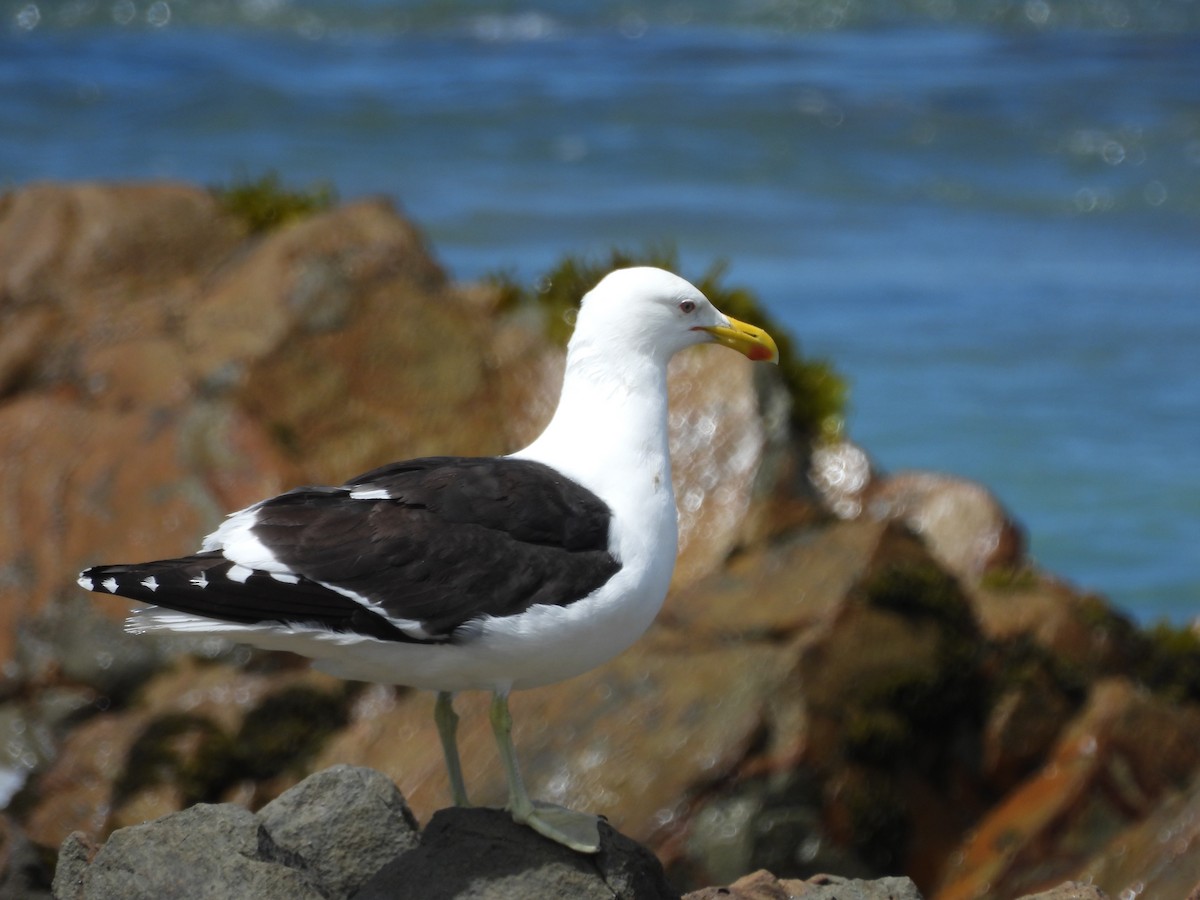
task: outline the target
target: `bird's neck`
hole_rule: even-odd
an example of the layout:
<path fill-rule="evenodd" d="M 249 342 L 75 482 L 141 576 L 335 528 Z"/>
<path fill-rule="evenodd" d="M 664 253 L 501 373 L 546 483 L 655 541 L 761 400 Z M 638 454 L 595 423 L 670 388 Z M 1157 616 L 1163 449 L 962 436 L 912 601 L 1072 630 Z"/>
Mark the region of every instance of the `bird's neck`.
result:
<path fill-rule="evenodd" d="M 676 516 L 668 443 L 667 362 L 641 356 L 625 357 L 619 366 L 612 365 L 613 353 L 590 353 L 574 348 L 568 356 L 561 397 L 554 416 L 539 438 L 514 455 L 548 464 L 598 495 L 618 517 L 630 516 L 652 529 L 656 540 L 675 542 Z"/>
<path fill-rule="evenodd" d="M 594 490 L 616 478 L 618 472 L 627 477 L 657 477 L 670 487 L 670 462 L 667 443 L 666 365 L 651 359 L 630 359 L 617 368 L 587 354 L 572 354 L 568 358 L 560 401 L 550 423 L 536 441 L 517 455 L 548 463 Z"/>

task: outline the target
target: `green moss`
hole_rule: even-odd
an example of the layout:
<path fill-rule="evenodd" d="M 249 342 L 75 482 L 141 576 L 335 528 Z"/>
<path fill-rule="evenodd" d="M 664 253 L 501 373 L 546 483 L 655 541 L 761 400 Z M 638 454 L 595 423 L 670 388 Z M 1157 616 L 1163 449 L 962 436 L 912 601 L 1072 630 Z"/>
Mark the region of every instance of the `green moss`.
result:
<path fill-rule="evenodd" d="M 846 383 L 827 360 L 803 358 L 792 338 L 765 310 L 754 295 L 746 289 L 726 287 L 722 282 L 726 266 L 715 262 L 698 278 L 690 279 L 719 309 L 734 317 L 765 328 L 775 339 L 780 351 L 779 367 L 792 396 L 792 424 L 800 434 L 811 439 L 834 440 L 843 432 L 848 391 Z M 499 292 L 501 308 L 509 310 L 532 307 L 540 309 L 547 337 L 565 346 L 573 329 L 574 317 L 580 298 L 606 274 L 614 269 L 640 265 L 650 265 L 674 271 L 680 270 L 678 256 L 674 249 L 661 245 L 648 247 L 637 253 L 612 248 L 604 257 L 588 259 L 568 254 L 552 269 L 536 281 L 536 290 L 530 290 L 518 284 L 510 275 L 498 274 L 489 279 Z"/>
<path fill-rule="evenodd" d="M 151 721 L 131 746 L 124 770 L 114 783 L 113 802 L 114 808 L 145 789 L 165 784 L 178 786 L 185 804 L 216 801 L 232 784 L 246 779 L 263 780 L 287 771 L 303 771 L 333 731 L 346 725 L 348 704 L 357 686 L 349 685 L 334 694 L 303 686 L 289 687 L 269 696 L 247 715 L 236 737 L 225 733 L 210 718 L 182 713 L 170 713 Z"/>
<path fill-rule="evenodd" d="M 209 800 L 216 796 L 227 780 L 233 753 L 232 741 L 210 718 L 182 713 L 170 713 L 151 721 L 132 745 L 127 757 L 125 768 L 114 784 L 113 805 L 118 806 L 125 800 L 144 789 L 163 784 L 174 784 L 180 788 L 186 804 Z"/>
<path fill-rule="evenodd" d="M 265 698 L 261 704 L 247 715 L 235 740 L 235 766 L 241 777 L 255 779 L 270 778 L 284 771 L 303 769 L 321 748 L 329 736 L 348 722 L 349 690 L 333 694 L 302 686 L 293 686 Z"/>
<path fill-rule="evenodd" d="M 1166 622 L 1159 622 L 1144 631 L 1142 635 L 1145 647 L 1137 663 L 1136 676 L 1150 689 L 1174 701 L 1200 702 L 1200 636 L 1190 627 L 1172 625 Z"/>
<path fill-rule="evenodd" d="M 930 651 L 876 672 L 858 683 L 843 712 L 842 749 L 848 759 L 890 771 L 903 766 L 916 766 L 935 776 L 946 768 L 938 750 L 949 743 L 946 737 L 977 726 L 984 718 L 990 701 L 983 669 L 988 650 L 977 629 L 968 603 L 955 580 L 931 562 L 917 560 L 896 563 L 882 568 L 861 587 L 863 600 L 873 608 L 903 617 L 915 629 L 931 632 L 935 639 Z"/>
<path fill-rule="evenodd" d="M 859 763 L 889 767 L 911 751 L 916 741 L 916 733 L 911 722 L 898 711 L 890 708 L 884 703 L 853 707 L 847 711 L 842 727 L 842 751 L 847 760 Z"/>
<path fill-rule="evenodd" d="M 897 563 L 883 568 L 867 581 L 863 588 L 866 601 L 877 608 L 886 609 L 908 617 L 932 619 L 954 627 L 958 630 L 974 632 L 974 620 L 968 603 L 955 579 L 935 564 L 927 561 Z"/>
<path fill-rule="evenodd" d="M 268 173 L 255 180 L 242 179 L 228 186 L 214 187 L 212 191 L 225 211 L 243 221 L 251 233 L 265 232 L 329 208 L 336 202 L 335 192 L 327 185 L 318 185 L 305 190 L 285 189 L 275 173 Z"/>
<path fill-rule="evenodd" d="M 1055 690 L 1060 691 L 1072 706 L 1079 706 L 1086 697 L 1089 680 L 1088 674 L 1068 658 L 1055 656 L 1051 651 L 1037 642 L 1031 635 L 1025 634 L 995 645 L 991 660 L 989 682 L 994 699 L 1013 689 L 1038 691 Z"/>
<path fill-rule="evenodd" d="M 1017 564 L 993 567 L 984 572 L 980 579 L 980 585 L 989 590 L 1014 592 L 1033 589 L 1039 582 L 1039 578 L 1036 568 L 1027 564 Z"/>
<path fill-rule="evenodd" d="M 912 833 L 912 823 L 902 794 L 891 777 L 878 772 L 864 769 L 853 772 L 841 787 L 840 802 L 848 814 L 851 829 L 850 844 L 860 858 L 877 872 L 898 871 L 906 858 Z"/>

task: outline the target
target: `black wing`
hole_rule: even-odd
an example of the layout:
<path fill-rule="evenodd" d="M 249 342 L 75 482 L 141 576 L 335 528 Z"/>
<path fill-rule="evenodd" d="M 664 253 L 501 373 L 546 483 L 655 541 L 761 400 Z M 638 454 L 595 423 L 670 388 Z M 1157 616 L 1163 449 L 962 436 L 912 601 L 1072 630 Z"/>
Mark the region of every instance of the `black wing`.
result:
<path fill-rule="evenodd" d="M 610 510 L 597 496 L 549 467 L 529 461 L 495 458 L 434 457 L 395 463 L 361 475 L 338 488 L 301 488 L 264 501 L 238 515 L 253 516 L 252 532 L 279 564 L 275 574 L 236 567 L 220 551 L 140 566 L 98 567 L 83 574 L 97 591 L 103 589 L 172 609 L 238 622 L 316 622 L 336 630 L 356 631 L 396 640 L 445 641 L 461 626 L 481 616 L 511 616 L 537 604 L 567 605 L 591 594 L 621 567 L 609 551 Z M 153 575 L 153 591 L 143 583 Z M 236 558 L 237 547 L 226 548 Z"/>

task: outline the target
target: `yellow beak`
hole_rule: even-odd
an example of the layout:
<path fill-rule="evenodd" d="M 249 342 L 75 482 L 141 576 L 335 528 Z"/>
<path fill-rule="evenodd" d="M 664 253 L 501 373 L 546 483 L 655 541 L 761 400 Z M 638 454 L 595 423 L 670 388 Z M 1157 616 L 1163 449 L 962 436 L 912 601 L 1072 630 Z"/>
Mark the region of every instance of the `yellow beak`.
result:
<path fill-rule="evenodd" d="M 729 317 L 730 326 L 700 326 L 696 329 L 710 333 L 714 341 L 737 351 L 754 361 L 763 361 L 777 364 L 779 355 L 777 345 L 773 339 L 765 330 Z"/>

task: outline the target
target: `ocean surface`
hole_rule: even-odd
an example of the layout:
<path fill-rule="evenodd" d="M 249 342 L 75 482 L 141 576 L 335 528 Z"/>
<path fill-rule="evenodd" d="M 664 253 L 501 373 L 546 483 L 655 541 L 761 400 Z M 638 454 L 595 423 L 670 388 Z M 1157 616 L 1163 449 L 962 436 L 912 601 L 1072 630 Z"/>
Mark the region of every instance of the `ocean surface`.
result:
<path fill-rule="evenodd" d="M 465 280 L 502 270 L 531 281 L 561 254 L 668 243 L 678 248 L 685 274 L 698 275 L 717 259 L 729 262 L 727 282 L 753 289 L 812 355 L 830 358 L 853 385 L 849 432 L 885 470 L 938 469 L 980 480 L 1026 524 L 1038 562 L 1084 588 L 1104 593 L 1140 620 L 1188 621 L 1200 613 L 1200 2 L 1179 0 L 878 0 L 510 3 L 356 0 L 0 0 L 0 188 L 42 179 L 179 179 L 215 185 L 275 172 L 291 187 L 328 184 L 343 198 L 387 194 L 424 228 L 451 275 Z"/>

